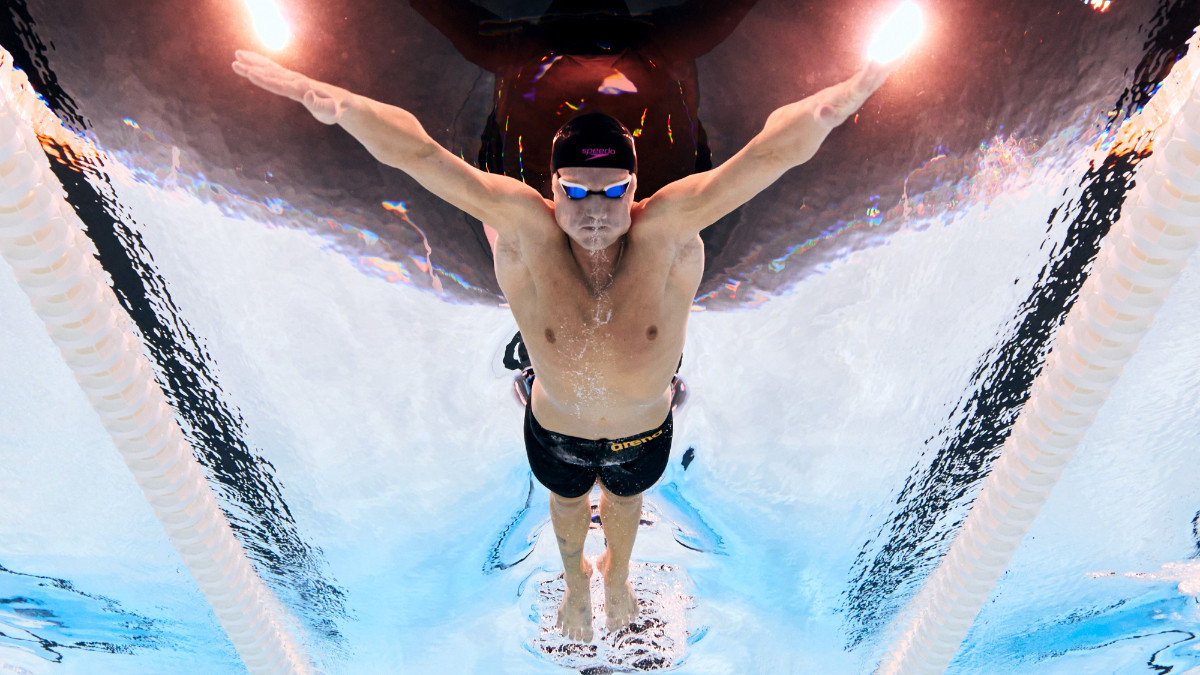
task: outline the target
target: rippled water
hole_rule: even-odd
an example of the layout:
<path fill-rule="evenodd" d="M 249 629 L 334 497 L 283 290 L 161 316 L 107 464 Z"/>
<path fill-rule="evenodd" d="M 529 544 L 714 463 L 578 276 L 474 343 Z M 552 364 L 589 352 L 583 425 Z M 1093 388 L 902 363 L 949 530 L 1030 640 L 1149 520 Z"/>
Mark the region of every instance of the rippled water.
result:
<path fill-rule="evenodd" d="M 647 497 L 634 577 L 648 606 L 643 629 L 569 648 L 547 634 L 561 567 L 548 524 L 545 489 L 530 480 L 502 353 L 515 327 L 486 282 L 488 262 L 471 248 L 468 225 L 399 179 L 378 174 L 346 143 L 299 118 L 263 129 L 257 100 L 175 108 L 170 79 L 140 66 L 158 54 L 175 64 L 216 44 L 161 47 L 180 21 L 155 33 L 135 21 L 142 48 L 125 47 L 119 30 L 81 31 L 107 8 L 98 2 L 70 16 L 51 3 L 14 4 L 3 45 L 41 63 L 26 70 L 56 112 L 83 137 L 78 145 L 46 143 L 69 198 L 81 215 L 240 540 L 268 583 L 297 618 L 297 629 L 321 672 L 603 673 L 634 667 L 693 673 L 864 672 L 886 646 L 887 626 L 944 551 L 1028 391 L 1047 345 L 1147 151 L 1114 141 L 1120 121 L 1136 112 L 1200 17 L 1188 3 L 1116 3 L 1107 15 L 1073 2 L 938 8 L 997 39 L 975 48 L 947 36 L 881 96 L 873 114 L 831 138 L 821 157 L 748 205 L 710 265 L 680 372 L 689 384 L 668 472 Z M 1196 599 L 1176 589 L 1197 554 L 1200 345 L 1196 339 L 1200 275 L 1187 270 L 989 601 L 953 666 L 953 672 L 1179 672 L 1199 664 Z M 238 672 L 238 660 L 15 284 L 0 284 L 0 663 L 17 672 L 75 673 Z M 829 39 L 851 10 L 821 10 L 763 1 L 717 51 L 699 61 L 704 117 L 718 162 L 786 91 L 731 86 L 782 22 L 812 40 Z M 437 54 L 447 82 L 416 102 L 428 120 L 450 100 L 468 129 L 486 113 L 487 87 L 436 34 L 413 33 L 394 47 Z M 805 65 L 815 60 L 794 37 L 775 56 Z M 298 161 L 294 139 L 313 139 L 312 152 L 329 163 Z M 402 92 L 428 65 L 413 64 L 387 91 Z M 216 97 L 227 86 L 214 77 L 194 84 Z M 353 81 L 371 70 L 357 61 L 345 71 Z M 355 9 L 346 20 L 362 29 L 368 11 Z M 800 77 L 828 82 L 832 70 Z"/>

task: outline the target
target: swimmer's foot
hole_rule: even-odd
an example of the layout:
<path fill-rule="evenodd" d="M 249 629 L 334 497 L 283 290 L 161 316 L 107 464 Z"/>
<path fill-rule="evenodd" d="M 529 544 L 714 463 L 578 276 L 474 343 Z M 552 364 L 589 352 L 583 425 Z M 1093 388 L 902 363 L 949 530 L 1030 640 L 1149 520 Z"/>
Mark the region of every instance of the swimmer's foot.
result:
<path fill-rule="evenodd" d="M 631 583 L 628 579 L 628 568 L 621 570 L 610 569 L 608 548 L 596 558 L 596 567 L 601 573 L 604 581 L 605 599 L 606 629 L 611 633 L 636 622 L 639 614 L 639 608 L 635 592 Z"/>
<path fill-rule="evenodd" d="M 560 629 L 563 636 L 569 639 L 589 643 L 593 640 L 592 613 L 592 605 L 590 591 L 590 583 L 593 567 L 586 557 L 581 557 L 580 569 L 575 573 L 563 574 L 566 585 L 563 600 L 560 605 L 555 626 Z"/>

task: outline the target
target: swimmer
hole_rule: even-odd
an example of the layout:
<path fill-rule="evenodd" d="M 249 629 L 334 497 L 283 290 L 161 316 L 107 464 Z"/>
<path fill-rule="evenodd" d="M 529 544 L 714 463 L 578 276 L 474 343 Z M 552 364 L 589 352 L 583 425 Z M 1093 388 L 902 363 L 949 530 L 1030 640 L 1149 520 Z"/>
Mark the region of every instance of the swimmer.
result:
<path fill-rule="evenodd" d="M 619 121 L 600 112 L 581 115 L 564 124 L 551 142 L 551 199 L 519 180 L 479 170 L 435 142 L 412 114 L 289 70 L 254 52 L 238 51 L 233 71 L 266 90 L 302 103 L 321 123 L 341 125 L 381 162 L 404 171 L 437 196 L 495 229 L 495 273 L 524 339 L 534 372 L 525 417 L 526 447 L 533 475 L 550 490 L 551 519 L 563 563 L 567 589 L 556 621 L 565 637 L 592 641 L 590 578 L 594 570 L 603 574 L 607 631 L 616 631 L 638 619 L 638 603 L 627 576 L 640 518 L 643 492 L 660 478 L 667 463 L 672 435 L 671 382 L 682 352 L 690 309 L 704 269 L 701 231 L 813 156 L 830 131 L 848 118 L 885 80 L 892 67 L 873 62 L 850 79 L 772 112 L 761 132 L 731 158 L 709 171 L 689 175 L 664 186 L 648 198 L 636 201 L 638 162 L 632 135 Z M 607 549 L 592 563 L 581 554 L 591 518 L 589 492 L 597 481 L 601 490 L 600 511 Z"/>

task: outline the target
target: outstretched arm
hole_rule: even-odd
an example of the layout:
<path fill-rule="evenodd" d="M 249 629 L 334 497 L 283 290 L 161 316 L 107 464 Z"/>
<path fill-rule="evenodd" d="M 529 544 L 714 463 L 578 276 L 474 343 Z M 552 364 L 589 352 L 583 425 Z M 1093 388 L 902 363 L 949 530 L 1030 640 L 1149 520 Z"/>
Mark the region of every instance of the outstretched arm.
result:
<path fill-rule="evenodd" d="M 643 219 L 660 216 L 674 228 L 680 228 L 679 235 L 689 238 L 750 199 L 777 180 L 786 171 L 807 161 L 814 155 L 831 130 L 847 120 L 884 81 L 893 67 L 873 62 L 852 78 L 799 101 L 777 109 L 768 118 L 762 131 L 729 160 L 710 171 L 691 175 L 669 184 L 640 204 Z"/>
<path fill-rule="evenodd" d="M 266 57 L 253 52 L 237 51 L 233 71 L 266 90 L 302 103 L 316 119 L 326 124 L 338 124 L 351 134 L 380 162 L 404 171 L 440 198 L 501 231 L 527 221 L 530 209 L 546 209 L 544 200 L 534 189 L 512 178 L 479 171 L 448 151 L 430 137 L 413 115 L 406 110 L 375 101 L 284 68 Z"/>

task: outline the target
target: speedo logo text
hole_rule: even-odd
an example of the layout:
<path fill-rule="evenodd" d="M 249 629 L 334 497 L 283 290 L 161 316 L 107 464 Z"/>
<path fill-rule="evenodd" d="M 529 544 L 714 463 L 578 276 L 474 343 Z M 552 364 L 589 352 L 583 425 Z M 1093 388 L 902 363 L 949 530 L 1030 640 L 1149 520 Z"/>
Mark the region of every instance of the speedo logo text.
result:
<path fill-rule="evenodd" d="M 585 161 L 591 161 L 615 154 L 615 149 L 609 148 L 582 148 L 581 152 L 588 157 Z"/>

